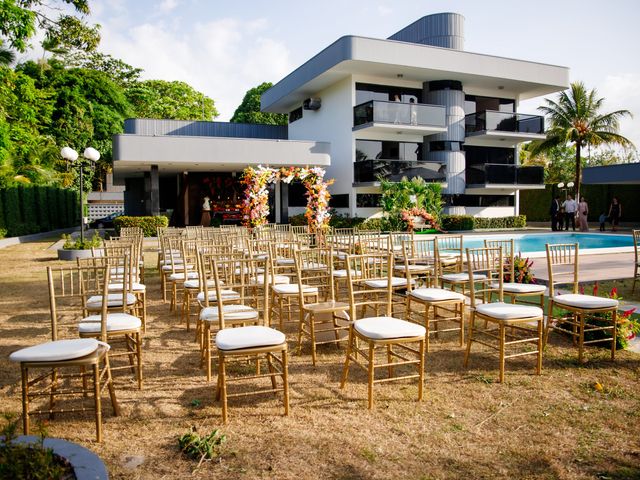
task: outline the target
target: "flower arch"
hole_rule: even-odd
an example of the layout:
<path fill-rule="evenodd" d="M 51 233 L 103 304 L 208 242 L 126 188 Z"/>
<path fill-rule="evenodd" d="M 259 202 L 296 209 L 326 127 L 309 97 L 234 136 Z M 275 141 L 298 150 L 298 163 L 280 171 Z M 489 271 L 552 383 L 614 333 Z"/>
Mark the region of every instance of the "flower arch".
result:
<path fill-rule="evenodd" d="M 242 204 L 243 208 L 243 224 L 252 227 L 258 227 L 267 223 L 267 218 L 270 212 L 268 202 L 268 185 L 277 181 L 281 181 L 288 184 L 295 180 L 301 181 L 307 190 L 307 202 L 305 217 L 312 232 L 326 231 L 329 226 L 330 215 L 329 210 L 329 200 L 331 196 L 327 188 L 333 183 L 333 179 L 324 181 L 325 170 L 319 167 L 310 168 L 294 167 L 276 169 L 259 165 L 258 168 L 248 167 L 243 171 L 242 182 L 245 186 L 245 197 Z"/>

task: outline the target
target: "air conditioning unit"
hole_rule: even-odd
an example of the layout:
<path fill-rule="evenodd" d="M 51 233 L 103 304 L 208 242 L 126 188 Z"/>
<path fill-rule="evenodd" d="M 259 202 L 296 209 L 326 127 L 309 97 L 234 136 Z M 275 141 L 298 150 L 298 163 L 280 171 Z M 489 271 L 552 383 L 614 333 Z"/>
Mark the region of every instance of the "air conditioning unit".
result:
<path fill-rule="evenodd" d="M 319 98 L 309 98 L 305 100 L 304 99 L 303 106 L 304 110 L 319 110 L 321 107 L 321 99 Z"/>

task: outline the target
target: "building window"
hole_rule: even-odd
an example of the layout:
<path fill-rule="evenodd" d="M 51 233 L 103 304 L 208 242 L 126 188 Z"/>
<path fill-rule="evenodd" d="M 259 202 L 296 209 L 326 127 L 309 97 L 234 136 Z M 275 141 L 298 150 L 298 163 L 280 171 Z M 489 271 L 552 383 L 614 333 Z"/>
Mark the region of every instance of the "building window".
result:
<path fill-rule="evenodd" d="M 515 152 L 514 148 L 485 147 L 473 146 L 465 146 L 463 148 L 465 152 L 466 163 L 467 167 L 476 165 L 489 163 L 496 164 L 507 164 L 511 165 L 515 164 Z"/>
<path fill-rule="evenodd" d="M 383 159 L 388 160 L 399 160 L 409 162 L 422 160 L 422 143 L 388 141 L 356 140 L 356 150 L 355 155 L 356 161 Z"/>
<path fill-rule="evenodd" d="M 329 204 L 331 208 L 349 208 L 349 194 L 339 194 L 335 195 L 332 195 Z"/>
<path fill-rule="evenodd" d="M 515 204 L 515 195 L 450 195 L 447 200 L 447 206 L 480 207 L 513 207 Z"/>
<path fill-rule="evenodd" d="M 303 118 L 303 111 L 302 107 L 299 107 L 289 113 L 289 124 L 290 124 L 298 120 Z"/>
<path fill-rule="evenodd" d="M 288 207 L 306 207 L 307 203 L 307 199 L 305 195 L 307 191 L 305 187 L 302 183 L 298 182 L 293 182 L 288 185 Z"/>
<path fill-rule="evenodd" d="M 462 142 L 458 141 L 433 141 L 429 143 L 429 151 L 433 152 L 438 151 L 458 151 L 462 150 Z"/>
<path fill-rule="evenodd" d="M 417 103 L 421 103 L 422 94 L 422 90 L 396 86 L 380 85 L 360 83 L 356 83 L 356 106 L 372 100 L 390 101 L 394 101 L 396 97 L 402 102 L 409 103 L 412 98 Z"/>
<path fill-rule="evenodd" d="M 469 95 L 465 95 L 465 114 L 467 115 L 488 110 L 503 112 L 514 113 L 515 111 L 515 102 L 513 99 L 509 99 L 493 97 L 488 97 Z"/>
<path fill-rule="evenodd" d="M 381 194 L 373 194 L 366 193 L 362 194 L 356 194 L 356 204 L 357 208 L 378 208 L 380 204 Z"/>

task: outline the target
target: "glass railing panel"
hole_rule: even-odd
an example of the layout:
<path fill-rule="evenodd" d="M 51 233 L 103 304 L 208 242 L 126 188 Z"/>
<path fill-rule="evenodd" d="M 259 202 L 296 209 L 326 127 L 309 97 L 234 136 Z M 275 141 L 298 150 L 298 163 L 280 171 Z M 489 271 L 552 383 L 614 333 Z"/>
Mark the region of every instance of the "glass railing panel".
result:
<path fill-rule="evenodd" d="M 370 123 L 379 123 L 422 126 L 434 126 L 445 127 L 445 110 L 442 106 L 412 103 L 376 101 L 371 101 L 354 107 L 354 126 Z"/>
<path fill-rule="evenodd" d="M 467 134 L 476 132 L 487 131 L 500 131 L 539 134 L 544 134 L 544 119 L 542 116 L 494 111 L 484 111 L 479 113 L 470 114 L 465 117 L 465 129 Z"/>
<path fill-rule="evenodd" d="M 544 182 L 544 167 L 538 166 L 532 166 L 528 167 L 517 167 L 517 183 L 521 185 L 542 185 Z"/>
<path fill-rule="evenodd" d="M 485 184 L 516 184 L 516 165 L 491 164 L 485 164 Z"/>
<path fill-rule="evenodd" d="M 377 159 L 360 161 L 354 163 L 354 183 L 366 183 L 377 182 L 380 176 L 391 181 L 398 181 L 405 177 L 410 178 L 417 177 L 421 177 L 428 181 L 444 181 L 445 177 L 445 167 L 442 163 L 428 162 L 411 162 Z"/>

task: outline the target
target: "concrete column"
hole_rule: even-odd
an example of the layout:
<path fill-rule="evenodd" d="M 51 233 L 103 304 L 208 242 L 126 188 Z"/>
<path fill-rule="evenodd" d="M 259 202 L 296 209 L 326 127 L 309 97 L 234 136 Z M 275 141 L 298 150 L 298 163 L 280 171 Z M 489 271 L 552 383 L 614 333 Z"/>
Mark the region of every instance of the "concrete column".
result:
<path fill-rule="evenodd" d="M 288 195 L 289 185 L 283 182 L 278 182 L 276 185 L 276 203 L 278 210 L 276 214 L 276 221 L 279 223 L 285 224 L 289 222 L 288 207 L 289 203 L 288 199 Z M 279 207 L 278 204 L 278 199 L 279 201 Z"/>
<path fill-rule="evenodd" d="M 155 216 L 159 215 L 160 208 L 159 203 L 159 170 L 157 165 L 152 165 L 150 173 L 150 191 L 151 215 Z"/>

